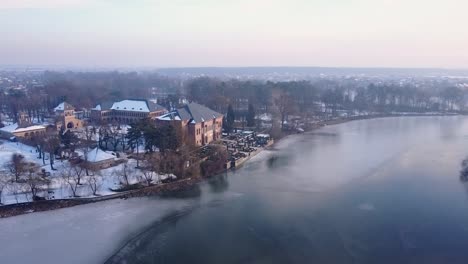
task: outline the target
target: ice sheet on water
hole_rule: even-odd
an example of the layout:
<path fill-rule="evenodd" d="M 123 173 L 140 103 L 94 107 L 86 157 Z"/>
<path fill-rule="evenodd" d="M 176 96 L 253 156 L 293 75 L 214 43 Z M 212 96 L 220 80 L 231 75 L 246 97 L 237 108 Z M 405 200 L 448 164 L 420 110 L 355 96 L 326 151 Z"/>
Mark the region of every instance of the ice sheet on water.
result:
<path fill-rule="evenodd" d="M 28 214 L 10 218 L 0 219 L 0 249 L 1 263 L 27 263 L 36 262 L 52 264 L 66 263 L 76 264 L 89 263 L 102 263 L 131 238 L 153 225 L 168 215 L 175 213 L 181 213 L 202 206 L 210 206 L 213 202 L 226 201 L 243 196 L 239 193 L 227 192 L 220 193 L 205 193 L 200 197 L 180 199 L 144 198 L 134 198 L 126 200 L 121 199 L 78 206 L 53 211 Z"/>
<path fill-rule="evenodd" d="M 183 210 L 195 201 L 187 200 L 138 198 L 126 200 L 115 200 L 74 207 L 53 211 L 29 214 L 0 220 L 0 249 L 1 263 L 25 263 L 38 262 L 51 264 L 58 263 L 82 263 L 102 263 L 129 237 L 139 232 L 143 228 L 151 224 L 170 212 L 176 210 Z"/>
<path fill-rule="evenodd" d="M 369 203 L 362 203 L 358 205 L 358 209 L 365 211 L 371 211 L 375 210 L 375 208 L 373 204 Z"/>

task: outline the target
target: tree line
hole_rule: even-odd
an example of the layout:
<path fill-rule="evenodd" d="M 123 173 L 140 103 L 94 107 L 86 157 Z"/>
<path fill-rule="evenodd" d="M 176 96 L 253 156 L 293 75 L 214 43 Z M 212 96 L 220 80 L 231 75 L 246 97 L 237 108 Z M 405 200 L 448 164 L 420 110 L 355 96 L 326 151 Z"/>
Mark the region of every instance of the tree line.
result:
<path fill-rule="evenodd" d="M 283 122 L 289 114 L 308 115 L 336 115 L 338 110 L 351 111 L 363 111 L 384 113 L 395 112 L 465 111 L 467 90 L 454 86 L 441 85 L 434 87 L 419 87 L 415 85 L 407 85 L 403 86 L 391 82 L 376 84 L 372 83 L 365 85 L 353 83 L 345 85 L 337 81 L 330 80 L 326 81 L 297 81 L 279 82 L 243 81 L 235 80 L 225 81 L 206 77 L 190 80 L 184 88 L 189 99 L 203 104 L 222 113 L 227 113 L 227 116 L 233 115 L 238 119 L 249 119 L 250 113 L 277 113 L 278 119 Z"/>

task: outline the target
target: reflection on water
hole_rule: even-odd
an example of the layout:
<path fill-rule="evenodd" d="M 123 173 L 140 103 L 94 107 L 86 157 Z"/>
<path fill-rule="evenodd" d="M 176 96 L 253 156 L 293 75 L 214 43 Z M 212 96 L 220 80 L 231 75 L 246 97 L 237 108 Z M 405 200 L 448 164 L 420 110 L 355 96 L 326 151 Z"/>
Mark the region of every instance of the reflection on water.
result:
<path fill-rule="evenodd" d="M 267 164 L 268 168 L 272 170 L 274 169 L 283 167 L 288 166 L 289 160 L 290 157 L 287 155 L 281 155 L 277 153 L 276 153 L 272 155 L 267 159 Z"/>
<path fill-rule="evenodd" d="M 460 179 L 465 182 L 468 181 L 468 158 L 465 158 L 461 163 Z"/>
<path fill-rule="evenodd" d="M 162 193 L 160 196 L 164 198 L 164 197 L 171 198 L 196 198 L 201 196 L 202 194 L 202 190 L 201 190 L 199 185 L 195 185 L 187 187 L 188 189 L 183 192 L 177 192 L 169 191 L 165 193 Z"/>
<path fill-rule="evenodd" d="M 212 192 L 217 193 L 227 191 L 229 187 L 228 175 L 227 173 L 223 173 L 223 174 L 217 176 L 209 179 L 207 182 L 210 187 Z"/>
<path fill-rule="evenodd" d="M 212 179 L 200 186 L 197 193 L 201 199 L 211 199 L 208 203 L 175 213 L 155 223 L 127 243 L 108 263 L 465 263 L 468 258 L 468 211 L 467 186 L 458 179 L 461 161 L 468 153 L 468 119 L 463 117 L 409 117 L 358 121 L 324 128 L 313 133 L 292 136 L 280 142 L 274 150 L 266 151 L 255 157 L 241 169 Z"/>

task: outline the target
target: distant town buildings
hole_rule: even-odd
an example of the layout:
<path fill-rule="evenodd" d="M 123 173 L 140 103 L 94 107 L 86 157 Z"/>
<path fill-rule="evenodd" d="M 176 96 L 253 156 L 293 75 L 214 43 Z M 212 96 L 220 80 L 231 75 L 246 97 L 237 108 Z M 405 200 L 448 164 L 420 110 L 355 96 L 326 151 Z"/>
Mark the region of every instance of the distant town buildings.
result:
<path fill-rule="evenodd" d="M 91 109 L 91 120 L 95 122 L 115 122 L 128 124 L 139 120 L 145 118 L 155 119 L 157 117 L 167 113 L 167 110 L 163 107 L 157 104 L 147 100 L 129 100 L 131 99 L 110 103 L 102 103 Z"/>
<path fill-rule="evenodd" d="M 189 103 L 183 107 L 157 118 L 156 121 L 156 125 L 166 125 L 170 124 L 172 125 L 182 132 L 183 139 L 186 144 L 197 145 L 197 146 L 209 144 L 210 143 L 221 138 L 222 132 L 223 115 L 197 103 Z"/>

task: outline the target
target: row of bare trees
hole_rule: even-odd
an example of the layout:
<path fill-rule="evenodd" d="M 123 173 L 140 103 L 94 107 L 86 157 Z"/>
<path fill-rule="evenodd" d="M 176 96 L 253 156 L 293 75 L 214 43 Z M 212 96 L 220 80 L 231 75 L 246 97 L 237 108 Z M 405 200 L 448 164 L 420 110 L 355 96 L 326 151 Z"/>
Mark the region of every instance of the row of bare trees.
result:
<path fill-rule="evenodd" d="M 429 87 L 408 84 L 404 86 L 398 83 L 386 82 L 377 84 L 353 82 L 344 83 L 337 80 L 299 81 L 277 82 L 246 81 L 232 80 L 225 81 L 213 78 L 203 77 L 187 82 L 185 89 L 189 99 L 198 102 L 229 116 L 229 108 L 233 108 L 237 120 L 249 117 L 249 106 L 255 106 L 255 112 L 274 114 L 283 127 L 288 115 L 294 114 L 301 115 L 337 115 L 337 110 L 350 111 L 361 111 L 385 113 L 392 112 L 421 112 L 465 110 L 466 98 L 468 94 L 468 90 L 445 83 Z"/>
<path fill-rule="evenodd" d="M 10 161 L 6 163 L 3 169 L 0 173 L 0 204 L 2 197 L 6 189 L 8 194 L 13 195 L 18 203 L 18 196 L 23 194 L 26 201 L 34 201 L 47 199 L 45 198 L 54 193 L 53 188 L 65 190 L 70 190 L 70 197 L 79 197 L 78 191 L 80 187 L 88 187 L 91 191 L 92 195 L 97 195 L 102 185 L 103 181 L 99 171 L 89 168 L 85 164 L 75 163 L 65 163 L 58 169 L 54 175 L 50 175 L 36 163 L 29 162 L 20 154 L 13 154 Z M 87 175 L 83 172 L 89 170 L 92 172 Z M 53 186 L 58 184 L 60 187 Z"/>

